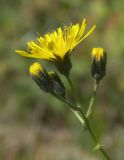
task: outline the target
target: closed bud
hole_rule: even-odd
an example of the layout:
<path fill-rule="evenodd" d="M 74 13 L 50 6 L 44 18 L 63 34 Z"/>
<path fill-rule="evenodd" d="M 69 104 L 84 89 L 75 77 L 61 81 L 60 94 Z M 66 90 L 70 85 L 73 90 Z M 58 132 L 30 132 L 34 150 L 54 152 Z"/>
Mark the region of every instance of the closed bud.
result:
<path fill-rule="evenodd" d="M 97 80 L 95 81 L 99 81 L 105 76 L 106 70 L 106 64 L 107 56 L 104 49 L 102 48 L 93 48 L 92 53 L 92 69 L 91 67 L 92 76 Z"/>
<path fill-rule="evenodd" d="M 30 73 L 31 77 L 42 90 L 46 92 L 52 92 L 52 88 L 53 90 L 51 79 L 50 79 L 48 74 L 44 68 L 38 63 L 34 63 L 34 64 L 30 66 Z"/>
<path fill-rule="evenodd" d="M 64 97 L 65 95 L 65 89 L 63 84 L 61 80 L 56 72 L 50 71 L 52 72 L 48 72 L 48 74 L 52 82 L 53 86 L 53 94 L 54 92 L 57 96 Z"/>

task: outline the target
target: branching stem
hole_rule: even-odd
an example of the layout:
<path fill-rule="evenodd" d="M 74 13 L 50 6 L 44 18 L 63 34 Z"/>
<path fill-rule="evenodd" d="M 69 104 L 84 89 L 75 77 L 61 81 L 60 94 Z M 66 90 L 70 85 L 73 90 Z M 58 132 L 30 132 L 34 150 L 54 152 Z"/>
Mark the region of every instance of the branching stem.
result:
<path fill-rule="evenodd" d="M 75 97 L 77 107 L 78 111 L 79 118 L 80 116 L 84 121 L 84 123 L 90 135 L 95 143 L 95 148 L 93 149 L 98 150 L 102 153 L 106 160 L 110 160 L 110 158 L 107 153 L 103 147 L 99 142 L 97 139 L 97 138 L 94 133 L 90 125 L 88 117 L 91 115 L 93 108 L 94 101 L 96 96 L 96 92 L 98 87 L 98 82 L 95 82 L 94 88 L 93 95 L 91 99 L 89 107 L 86 116 L 85 114 L 82 107 L 77 94 L 72 82 L 70 78 L 71 77 L 66 77 L 69 83 L 71 88 L 72 88 L 72 91 Z M 83 126 L 84 128 L 84 125 Z"/>

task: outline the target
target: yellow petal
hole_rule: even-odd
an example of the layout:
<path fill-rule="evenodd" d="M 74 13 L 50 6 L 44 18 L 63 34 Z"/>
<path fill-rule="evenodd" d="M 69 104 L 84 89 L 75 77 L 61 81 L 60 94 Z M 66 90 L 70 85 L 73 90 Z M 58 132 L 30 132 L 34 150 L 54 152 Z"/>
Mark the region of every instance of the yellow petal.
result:
<path fill-rule="evenodd" d="M 20 50 L 15 50 L 15 52 L 23 56 L 27 57 L 36 58 L 40 58 L 35 56 L 37 55 L 33 55 L 27 52 Z"/>
<path fill-rule="evenodd" d="M 20 50 L 16 50 L 15 52 L 25 57 L 33 58 L 37 58 L 47 60 L 51 60 L 49 59 L 54 58 L 52 55 L 52 57 L 48 54 L 43 53 L 39 52 L 36 52 L 34 51 L 30 53 Z"/>
<path fill-rule="evenodd" d="M 82 22 L 80 29 L 78 33 L 78 37 L 76 37 L 80 39 L 84 33 L 84 32 L 86 28 L 86 20 L 85 18 Z"/>
<path fill-rule="evenodd" d="M 76 44 L 77 45 L 78 44 L 86 38 L 95 30 L 96 26 L 95 24 L 88 32 L 88 33 L 79 40 Z"/>

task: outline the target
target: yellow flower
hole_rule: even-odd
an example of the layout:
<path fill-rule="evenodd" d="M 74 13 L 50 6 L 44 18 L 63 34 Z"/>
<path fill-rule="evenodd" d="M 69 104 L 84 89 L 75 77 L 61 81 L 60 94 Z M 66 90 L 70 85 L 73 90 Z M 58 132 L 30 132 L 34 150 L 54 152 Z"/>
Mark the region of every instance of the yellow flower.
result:
<path fill-rule="evenodd" d="M 85 18 L 82 22 L 82 23 L 80 26 L 78 23 L 74 25 L 66 26 L 64 26 L 63 30 L 61 27 L 57 28 L 57 30 L 50 33 L 48 33 L 42 37 L 37 38 L 36 42 L 32 41 L 27 42 L 27 51 L 20 50 L 16 50 L 15 52 L 23 56 L 27 57 L 38 58 L 46 60 L 50 60 L 53 61 L 59 59 L 63 60 L 65 55 L 69 50 L 69 54 L 70 54 L 74 47 L 77 45 L 87 37 L 93 32 L 96 26 L 94 25 L 84 36 L 84 32 L 86 28 L 86 22 Z"/>

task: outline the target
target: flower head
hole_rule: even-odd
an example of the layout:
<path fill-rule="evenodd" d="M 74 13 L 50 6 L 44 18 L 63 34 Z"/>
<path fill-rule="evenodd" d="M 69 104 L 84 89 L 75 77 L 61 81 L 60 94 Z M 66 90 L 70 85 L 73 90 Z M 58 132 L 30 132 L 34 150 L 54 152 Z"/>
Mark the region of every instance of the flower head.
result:
<path fill-rule="evenodd" d="M 27 51 L 20 50 L 16 50 L 15 52 L 21 55 L 26 57 L 37 58 L 54 62 L 57 67 L 62 74 L 64 74 L 68 75 L 71 67 L 71 63 L 69 57 L 70 54 L 74 47 L 75 47 L 82 41 L 91 34 L 94 30 L 96 26 L 95 25 L 85 34 L 84 34 L 86 27 L 86 20 L 84 19 L 80 26 L 78 23 L 74 25 L 71 24 L 70 26 L 64 26 L 63 30 L 60 26 L 58 29 L 50 33 L 45 34 L 43 37 L 39 37 L 36 41 L 31 41 L 27 42 Z"/>
<path fill-rule="evenodd" d="M 57 28 L 57 30 L 50 33 L 48 33 L 42 37 L 37 38 L 36 42 L 32 41 L 27 42 L 27 51 L 17 50 L 15 52 L 23 56 L 35 58 L 38 58 L 46 60 L 53 60 L 58 58 L 56 57 L 63 59 L 65 55 L 68 51 L 71 51 L 74 47 L 91 34 L 95 28 L 95 26 L 92 27 L 89 31 L 89 32 L 84 35 L 84 32 L 86 28 L 86 22 L 85 18 L 82 22 L 82 23 L 80 26 L 78 23 L 74 25 L 66 26 L 64 26 L 63 30 L 61 27 Z M 70 53 L 72 52 L 68 52 Z"/>
<path fill-rule="evenodd" d="M 98 81 L 99 81 L 105 76 L 106 70 L 106 62 L 107 58 L 105 50 L 102 48 L 93 48 L 92 53 L 92 76 Z"/>

